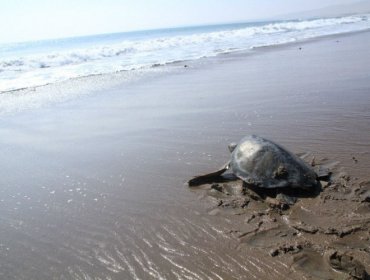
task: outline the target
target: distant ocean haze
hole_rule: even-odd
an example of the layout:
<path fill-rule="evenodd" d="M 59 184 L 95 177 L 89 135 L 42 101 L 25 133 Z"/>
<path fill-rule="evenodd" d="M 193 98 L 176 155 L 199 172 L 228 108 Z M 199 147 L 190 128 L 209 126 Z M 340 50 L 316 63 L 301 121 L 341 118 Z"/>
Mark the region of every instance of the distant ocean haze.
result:
<path fill-rule="evenodd" d="M 0 92 L 3 92 L 55 83 L 70 79 L 92 75 L 113 73 L 119 71 L 131 71 L 137 69 L 149 69 L 154 66 L 182 61 L 196 60 L 203 57 L 212 57 L 220 54 L 241 51 L 247 51 L 258 47 L 278 45 L 317 37 L 365 30 L 370 29 L 370 14 L 331 18 L 321 18 L 309 20 L 274 21 L 176 28 L 101 35 L 0 45 Z"/>

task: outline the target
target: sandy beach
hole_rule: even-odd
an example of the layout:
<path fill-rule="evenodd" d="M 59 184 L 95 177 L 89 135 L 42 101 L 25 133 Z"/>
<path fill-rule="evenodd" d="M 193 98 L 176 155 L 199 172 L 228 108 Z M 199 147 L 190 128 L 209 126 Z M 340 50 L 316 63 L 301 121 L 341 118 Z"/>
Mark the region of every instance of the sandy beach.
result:
<path fill-rule="evenodd" d="M 259 49 L 252 52 L 223 55 L 194 62 L 163 66 L 163 72 L 125 82 L 115 80 L 73 98 L 2 114 L 0 120 L 0 279 L 331 279 L 346 279 L 348 274 L 332 270 L 325 261 L 325 252 L 331 249 L 348 251 L 370 274 L 370 207 L 369 203 L 370 187 L 370 32 L 328 37 L 302 43 Z M 344 179 L 343 190 L 328 188 L 322 192 L 328 197 L 300 198 L 296 205 L 282 213 L 261 214 L 267 227 L 288 218 L 315 227 L 317 232 L 278 230 L 288 235 L 277 237 L 277 232 L 265 230 L 266 234 L 249 236 L 244 234 L 254 225 L 249 219 L 259 204 L 252 203 L 243 209 L 218 207 L 219 200 L 210 194 L 207 188 L 191 189 L 185 183 L 193 176 L 217 169 L 229 159 L 228 144 L 250 134 L 256 134 L 274 140 L 310 162 L 313 158 L 331 169 L 334 183 Z M 270 253 L 277 245 L 297 242 L 308 245 L 298 252 L 281 253 L 273 257 Z M 336 230 L 354 226 L 353 221 L 357 221 L 358 228 L 344 235 L 323 233 L 330 227 Z M 21 91 L 4 94 L 7 99 L 22 99 L 27 93 Z M 37 88 L 30 93 L 35 101 L 46 88 Z M 65 86 L 71 92 L 68 82 L 50 94 L 60 94 Z M 362 193 L 357 196 L 351 195 L 355 187 Z M 86 82 L 93 89 L 95 77 Z M 177 70 L 165 72 L 166 67 L 173 67 Z"/>

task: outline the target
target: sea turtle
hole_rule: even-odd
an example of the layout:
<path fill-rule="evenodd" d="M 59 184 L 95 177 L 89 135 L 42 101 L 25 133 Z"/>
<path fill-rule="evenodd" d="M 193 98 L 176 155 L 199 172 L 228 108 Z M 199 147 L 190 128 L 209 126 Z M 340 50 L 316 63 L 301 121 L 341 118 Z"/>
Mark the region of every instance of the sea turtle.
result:
<path fill-rule="evenodd" d="M 228 146 L 231 153 L 231 160 L 227 163 L 219 170 L 211 173 L 195 177 L 187 182 L 189 186 L 195 186 L 209 182 L 221 176 L 225 171 L 230 170 L 236 176 L 241 179 L 249 185 L 264 188 L 281 188 L 285 187 L 307 189 L 315 188 L 318 184 L 318 177 L 312 168 L 311 168 L 299 158 L 281 146 L 271 141 L 255 135 L 245 136 L 237 145 L 233 143 Z"/>

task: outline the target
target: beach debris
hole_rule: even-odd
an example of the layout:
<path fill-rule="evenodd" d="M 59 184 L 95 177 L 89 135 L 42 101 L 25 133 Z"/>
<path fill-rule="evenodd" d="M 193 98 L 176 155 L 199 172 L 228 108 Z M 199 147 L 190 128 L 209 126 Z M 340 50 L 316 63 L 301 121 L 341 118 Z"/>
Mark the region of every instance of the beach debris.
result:
<path fill-rule="evenodd" d="M 197 176 L 188 181 L 188 186 L 195 186 L 216 181 L 228 170 L 237 177 L 244 181 L 247 186 L 255 186 L 261 188 L 296 188 L 309 190 L 318 186 L 318 179 L 323 176 L 328 178 L 329 174 L 329 170 L 319 170 L 319 174 L 316 174 L 314 170 L 299 158 L 281 146 L 271 141 L 255 135 L 244 137 L 238 144 L 233 143 L 228 146 L 231 153 L 231 160 L 225 164 L 222 168 L 214 172 L 203 175 Z"/>

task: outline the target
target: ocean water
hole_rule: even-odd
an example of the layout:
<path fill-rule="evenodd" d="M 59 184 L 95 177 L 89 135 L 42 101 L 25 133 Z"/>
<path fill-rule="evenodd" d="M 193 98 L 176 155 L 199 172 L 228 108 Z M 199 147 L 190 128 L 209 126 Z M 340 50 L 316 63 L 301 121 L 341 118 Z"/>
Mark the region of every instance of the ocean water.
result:
<path fill-rule="evenodd" d="M 225 53 L 230 53 L 238 51 L 247 51 L 258 47 L 278 45 L 323 36 L 365 30 L 370 28 L 370 14 L 342 17 L 304 20 L 257 22 L 207 26 L 201 26 L 120 33 L 62 39 L 6 44 L 0 45 L 0 92 L 4 92 L 50 84 L 74 78 L 139 69 L 143 70 L 158 66 L 175 62 L 194 60 L 204 57 L 210 57 Z"/>

